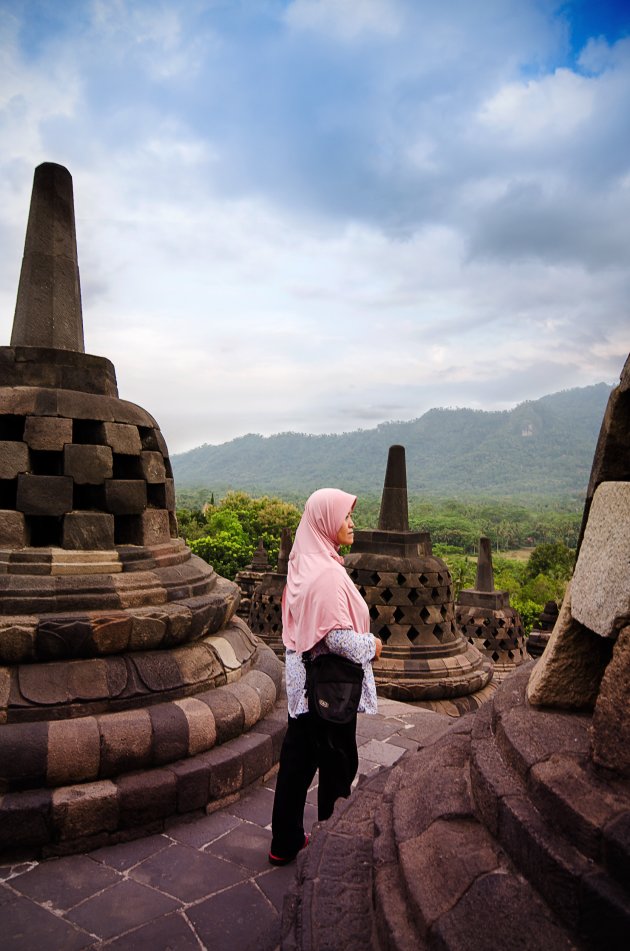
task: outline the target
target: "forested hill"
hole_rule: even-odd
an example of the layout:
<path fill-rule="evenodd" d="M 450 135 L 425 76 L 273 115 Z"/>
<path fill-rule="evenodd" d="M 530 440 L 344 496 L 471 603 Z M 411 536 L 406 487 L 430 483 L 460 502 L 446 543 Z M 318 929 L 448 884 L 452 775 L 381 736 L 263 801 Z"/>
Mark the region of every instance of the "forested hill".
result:
<path fill-rule="evenodd" d="M 319 486 L 334 485 L 360 493 L 381 493 L 389 445 L 402 443 L 406 448 L 409 491 L 436 496 L 485 495 L 495 497 L 584 495 L 587 485 L 597 438 L 611 387 L 603 383 L 587 387 L 571 389 L 520 404 L 510 411 L 492 412 L 467 409 L 432 409 L 414 421 L 384 423 L 373 429 L 318 436 L 286 432 L 269 437 L 251 434 L 220 445 L 205 445 L 171 458 L 177 486 L 202 486 L 221 494 L 230 487 L 254 493 L 304 496 Z"/>

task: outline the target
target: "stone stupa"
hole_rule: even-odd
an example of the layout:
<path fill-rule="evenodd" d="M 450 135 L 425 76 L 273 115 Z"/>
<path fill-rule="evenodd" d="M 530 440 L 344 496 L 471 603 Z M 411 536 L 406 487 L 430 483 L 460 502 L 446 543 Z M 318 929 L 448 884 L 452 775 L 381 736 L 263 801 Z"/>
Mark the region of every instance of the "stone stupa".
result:
<path fill-rule="evenodd" d="M 405 452 L 403 446 L 391 446 L 389 452 L 378 529 L 373 531 L 356 531 L 351 553 L 344 558 L 347 571 L 368 605 L 371 619 L 371 632 L 383 640 L 384 646 L 380 659 L 373 666 L 378 693 L 393 700 L 430 701 L 450 699 L 471 695 L 485 687 L 492 677 L 492 662 L 466 641 L 456 627 L 452 580 L 445 562 L 433 555 L 428 533 L 409 530 Z"/>
<path fill-rule="evenodd" d="M 239 607 L 237 613 L 241 617 L 248 621 L 250 612 L 252 595 L 256 587 L 271 569 L 267 552 L 261 537 L 252 558 L 252 562 L 236 574 L 235 581 L 239 587 L 241 596 Z"/>
<path fill-rule="evenodd" d="M 282 529 L 278 562 L 276 570 L 267 572 L 256 587 L 252 595 L 249 619 L 249 626 L 254 633 L 272 648 L 278 657 L 284 658 L 285 649 L 282 637 L 282 596 L 287 580 L 288 562 L 292 547 L 292 536 L 289 528 Z"/>
<path fill-rule="evenodd" d="M 36 168 L 11 344 L 0 349 L 0 852 L 67 853 L 161 828 L 170 816 L 211 807 L 270 769 L 277 758 L 281 724 L 264 719 L 273 709 L 281 680 L 281 664 L 236 615 L 238 588 L 189 551 L 177 534 L 173 477 L 166 444 L 155 420 L 143 408 L 119 399 L 112 362 L 85 353 L 71 175 L 63 166 L 47 163 Z"/>
<path fill-rule="evenodd" d="M 520 615 L 509 603 L 509 592 L 495 590 L 490 538 L 480 537 L 479 544 L 475 589 L 463 589 L 456 604 L 456 622 L 467 640 L 492 659 L 494 666 L 494 678 L 497 682 L 521 664 L 525 658 L 524 631 Z"/>

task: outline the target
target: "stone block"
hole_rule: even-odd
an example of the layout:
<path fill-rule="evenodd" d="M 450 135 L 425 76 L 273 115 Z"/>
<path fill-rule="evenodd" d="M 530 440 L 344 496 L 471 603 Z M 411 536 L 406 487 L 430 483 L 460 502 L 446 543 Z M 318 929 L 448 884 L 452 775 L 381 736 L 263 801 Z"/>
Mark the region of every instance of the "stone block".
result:
<path fill-rule="evenodd" d="M 37 652 L 36 647 L 36 636 L 38 620 L 37 616 L 19 615 L 0 619 L 0 663 L 15 664 L 36 659 Z M 2 680 L 0 676 L 0 700 L 2 697 Z"/>
<path fill-rule="evenodd" d="M 73 479 L 67 476 L 19 474 L 18 479 L 16 508 L 27 515 L 44 516 L 59 516 L 70 512 L 73 507 Z"/>
<path fill-rule="evenodd" d="M 8 794 L 0 798 L 0 852 L 15 849 L 17 843 L 22 847 L 38 847 L 49 841 L 51 834 L 52 796 L 49 790 L 34 790 L 29 792 Z"/>
<path fill-rule="evenodd" d="M 49 786 L 62 786 L 71 783 L 90 781 L 97 779 L 100 759 L 100 734 L 95 717 L 87 717 L 50 722 L 48 736 L 47 780 Z"/>
<path fill-rule="evenodd" d="M 21 789 L 46 785 L 46 772 L 48 729 L 48 723 L 36 722 L 23 724 L 5 724 L 0 730 L 0 788 Z"/>
<path fill-rule="evenodd" d="M 152 729 L 149 714 L 146 710 L 133 710 L 118 713 L 101 715 L 97 718 L 101 737 L 101 763 L 100 776 L 111 777 L 130 770 L 145 769 L 150 765 L 151 759 Z"/>
<path fill-rule="evenodd" d="M 111 448 L 107 446 L 93 445 L 69 444 L 64 447 L 64 474 L 72 477 L 76 484 L 91 484 L 100 485 L 107 479 L 111 479 L 113 472 L 113 458 Z"/>
<path fill-rule="evenodd" d="M 110 550 L 114 548 L 114 516 L 106 513 L 74 511 L 64 515 L 62 530 L 62 545 L 64 549 L 93 550 Z"/>
<path fill-rule="evenodd" d="M 115 784 L 109 781 L 96 782 L 57 788 L 52 795 L 52 811 L 55 825 L 61 840 L 71 840 L 93 835 L 100 832 L 113 832 L 118 826 L 119 807 L 118 802 L 118 792 Z"/>
<path fill-rule="evenodd" d="M 160 452 L 143 451 L 140 457 L 142 473 L 148 483 L 164 483 L 166 476 L 163 457 Z"/>
<path fill-rule="evenodd" d="M 184 813 L 205 808 L 209 797 L 209 781 L 210 771 L 209 766 L 204 756 L 197 756 L 192 759 L 182 760 L 172 764 L 168 768 L 174 775 L 176 779 L 177 797 L 177 812 Z"/>
<path fill-rule="evenodd" d="M 101 438 L 102 442 L 109 446 L 113 453 L 127 455 L 140 455 L 142 448 L 141 441 L 137 426 L 123 423 L 111 422 L 103 422 L 101 428 Z"/>
<path fill-rule="evenodd" d="M 189 743 L 187 718 L 182 710 L 174 703 L 162 703 L 148 708 L 152 729 L 152 764 L 161 765 L 181 759 L 187 756 Z"/>
<path fill-rule="evenodd" d="M 72 442 L 72 420 L 59 417 L 35 416 L 27 416 L 25 422 L 24 441 L 31 449 L 47 451 L 63 451 L 65 445 Z"/>
<path fill-rule="evenodd" d="M 276 689 L 273 680 L 261 670 L 252 670 L 245 675 L 244 682 L 249 687 L 253 688 L 259 696 L 261 713 L 259 719 L 264 718 L 272 709 L 276 701 Z"/>
<path fill-rule="evenodd" d="M 185 698 L 174 703 L 184 712 L 188 726 L 188 743 L 187 756 L 194 756 L 200 752 L 208 750 L 215 745 L 217 733 L 214 717 L 208 706 L 196 698 Z"/>
<path fill-rule="evenodd" d="M 158 509 L 148 509 L 143 511 L 140 517 L 141 521 L 142 543 L 147 546 L 156 545 L 166 541 L 170 540 L 170 525 L 167 511 Z"/>
<path fill-rule="evenodd" d="M 223 686 L 216 689 L 207 691 L 198 695 L 196 699 L 201 701 L 208 706 L 214 717 L 217 735 L 217 744 L 223 744 L 243 733 L 244 723 L 244 713 L 243 708 L 237 698 L 228 690 L 227 686 Z"/>
<path fill-rule="evenodd" d="M 240 790 L 243 784 L 243 760 L 242 755 L 235 747 L 233 742 L 225 746 L 219 746 L 202 755 L 204 761 L 209 765 L 209 776 L 208 799 L 212 800 L 221 799 Z"/>
<path fill-rule="evenodd" d="M 594 711 L 592 728 L 593 758 L 595 762 L 614 771 L 627 779 L 630 778 L 630 720 L 629 709 L 630 687 L 630 625 L 621 631 L 614 647 L 612 658 L 604 674 Z"/>
<path fill-rule="evenodd" d="M 176 500 L 174 482 L 173 478 L 167 478 L 165 481 L 165 494 L 166 508 L 171 511 L 174 511 L 176 506 Z"/>
<path fill-rule="evenodd" d="M 27 445 L 23 442 L 5 441 L 0 441 L 0 479 L 13 479 L 17 477 L 19 473 L 25 473 L 29 471 L 29 453 Z"/>
<path fill-rule="evenodd" d="M 156 769 L 150 771 L 122 776 L 117 781 L 120 809 L 120 823 L 123 828 L 142 826 L 165 818 L 176 812 L 177 804 L 176 778 L 173 772 L 167 769 Z"/>
<path fill-rule="evenodd" d="M 126 515 L 139 514 L 145 511 L 147 503 L 146 482 L 142 480 L 116 480 L 112 479 L 105 482 L 105 491 L 106 507 L 108 511 L 116 515 Z"/>
<path fill-rule="evenodd" d="M 261 718 L 261 701 L 259 696 L 255 689 L 241 680 L 228 684 L 225 689 L 232 693 L 242 706 L 244 714 L 244 730 L 248 730 Z"/>
<path fill-rule="evenodd" d="M 9 510 L 0 510 L 0 548 L 15 549 L 19 549 L 25 547 L 28 543 L 26 525 L 23 512 Z"/>
<path fill-rule="evenodd" d="M 557 621 L 545 651 L 534 667 L 527 688 L 527 698 L 534 706 L 548 706 L 567 709 L 593 710 L 603 673 L 610 658 L 611 649 L 610 642 L 589 631 L 572 617 L 573 582 L 569 582 Z"/>
<path fill-rule="evenodd" d="M 630 620 L 630 482 L 602 482 L 595 491 L 572 581 L 572 614 L 575 619 L 591 630 L 605 637 L 615 637 L 620 627 Z"/>

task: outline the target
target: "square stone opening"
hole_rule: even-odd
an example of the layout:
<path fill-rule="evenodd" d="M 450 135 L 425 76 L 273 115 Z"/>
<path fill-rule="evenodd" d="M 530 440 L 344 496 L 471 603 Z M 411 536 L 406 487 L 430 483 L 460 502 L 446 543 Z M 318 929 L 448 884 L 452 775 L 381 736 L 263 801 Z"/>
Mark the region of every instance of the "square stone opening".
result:
<path fill-rule="evenodd" d="M 0 509 L 11 510 L 15 510 L 17 497 L 17 478 L 13 479 L 0 479 Z"/>
<path fill-rule="evenodd" d="M 30 449 L 30 473 L 40 475 L 61 475 L 64 473 L 63 462 L 63 452 Z"/>
<path fill-rule="evenodd" d="M 116 515 L 114 519 L 114 539 L 115 545 L 136 545 L 141 546 L 143 543 L 143 526 L 141 517 L 137 515 Z"/>
<path fill-rule="evenodd" d="M 73 443 L 98 445 L 102 444 L 102 424 L 100 421 L 80 419 L 75 419 L 73 422 Z"/>
<path fill-rule="evenodd" d="M 81 511 L 106 511 L 105 496 L 105 492 L 104 485 L 78 484 L 75 483 L 73 487 L 73 509 Z"/>
<path fill-rule="evenodd" d="M 0 440 L 15 441 L 22 441 L 24 434 L 25 417 L 20 415 L 8 414 L 0 414 Z"/>
<path fill-rule="evenodd" d="M 154 508 L 167 509 L 166 492 L 166 485 L 163 483 L 147 483 L 147 503 L 149 507 Z"/>
<path fill-rule="evenodd" d="M 38 516 L 27 516 L 26 521 L 27 533 L 30 538 L 30 545 L 33 547 L 61 547 L 62 541 L 62 517 Z"/>
<path fill-rule="evenodd" d="M 138 429 L 140 435 L 143 451 L 160 451 L 160 448 L 155 430 L 152 428 L 139 426 Z"/>
<path fill-rule="evenodd" d="M 113 478 L 119 480 L 134 480 L 143 479 L 143 473 L 139 456 L 113 453 Z"/>

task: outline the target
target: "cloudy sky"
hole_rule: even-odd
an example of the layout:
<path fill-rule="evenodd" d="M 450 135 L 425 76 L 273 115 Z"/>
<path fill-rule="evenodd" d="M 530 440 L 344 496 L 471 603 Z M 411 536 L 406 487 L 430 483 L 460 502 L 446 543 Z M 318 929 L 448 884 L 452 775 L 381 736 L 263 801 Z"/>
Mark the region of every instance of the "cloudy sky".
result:
<path fill-rule="evenodd" d="M 617 380 L 630 347 L 630 5 L 621 0 L 168 0 L 0 0 L 0 345 L 9 343 L 34 167 L 44 160 L 64 164 L 73 174 L 87 351 L 114 360 L 121 397 L 139 403 L 157 417 L 172 453 L 254 432 L 338 432 L 419 416 L 434 405 L 501 409 L 569 387 Z"/>

